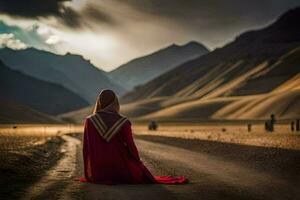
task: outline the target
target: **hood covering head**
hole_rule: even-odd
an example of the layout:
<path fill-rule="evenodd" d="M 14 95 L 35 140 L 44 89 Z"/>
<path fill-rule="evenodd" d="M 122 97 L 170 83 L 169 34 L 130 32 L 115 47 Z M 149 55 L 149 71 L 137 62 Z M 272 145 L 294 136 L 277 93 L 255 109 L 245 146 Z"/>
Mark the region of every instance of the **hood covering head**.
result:
<path fill-rule="evenodd" d="M 112 90 L 106 89 L 101 91 L 97 98 L 93 113 L 94 114 L 101 111 L 107 111 L 112 112 L 119 113 L 120 108 L 119 101 L 117 96 Z"/>

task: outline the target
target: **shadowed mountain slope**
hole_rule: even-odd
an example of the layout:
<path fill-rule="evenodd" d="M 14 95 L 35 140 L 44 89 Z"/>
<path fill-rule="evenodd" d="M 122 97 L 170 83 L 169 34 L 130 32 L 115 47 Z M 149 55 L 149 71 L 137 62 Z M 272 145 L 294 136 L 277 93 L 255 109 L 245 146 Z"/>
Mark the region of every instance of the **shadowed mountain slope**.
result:
<path fill-rule="evenodd" d="M 32 108 L 26 106 L 15 102 L 9 101 L 4 101 L 0 99 L 0 124 L 26 124 L 31 123 L 29 124 L 35 123 L 39 124 L 43 123 L 44 124 L 53 123 L 57 124 L 58 123 L 64 123 L 64 122 L 52 116 L 50 116 L 32 109 Z"/>
<path fill-rule="evenodd" d="M 0 100 L 6 101 L 10 101 L 25 105 L 34 109 L 41 112 L 53 115 L 79 109 L 88 105 L 87 101 L 82 98 L 71 91 L 68 90 L 60 85 L 47 82 L 35 78 L 14 70 L 12 70 L 6 66 L 0 61 Z"/>
<path fill-rule="evenodd" d="M 192 117 L 201 118 L 238 119 L 263 118 L 268 117 L 270 113 L 274 113 L 283 118 L 289 118 L 298 117 L 300 113 L 294 110 L 300 110 L 299 103 L 299 92 L 300 56 L 300 28 L 297 19 L 300 19 L 300 8 L 296 8 L 285 13 L 275 22 L 267 27 L 260 30 L 250 31 L 243 34 L 236 38 L 236 40 L 221 48 L 217 49 L 210 53 L 185 63 L 145 84 L 138 88 L 124 95 L 122 99 L 125 115 L 130 107 L 128 114 L 134 117 L 139 117 L 143 119 L 152 119 Z M 151 103 L 153 98 L 164 98 L 164 102 L 159 102 L 159 106 Z M 150 112 L 141 112 L 141 109 L 145 111 L 145 107 Z M 140 101 L 144 102 L 141 108 Z M 141 116 L 137 113 L 143 113 Z"/>
<path fill-rule="evenodd" d="M 116 91 L 120 95 L 124 93 L 124 89 L 109 78 L 105 72 L 97 68 L 88 61 L 83 58 L 82 56 L 70 54 L 62 55 L 58 55 L 48 52 L 31 48 L 23 50 L 13 50 L 8 48 L 0 49 L 0 58 L 5 64 L 11 68 L 22 72 L 26 74 L 37 78 L 46 81 L 59 84 L 72 91 L 80 96 L 90 103 L 93 103 L 101 89 L 110 88 Z"/>

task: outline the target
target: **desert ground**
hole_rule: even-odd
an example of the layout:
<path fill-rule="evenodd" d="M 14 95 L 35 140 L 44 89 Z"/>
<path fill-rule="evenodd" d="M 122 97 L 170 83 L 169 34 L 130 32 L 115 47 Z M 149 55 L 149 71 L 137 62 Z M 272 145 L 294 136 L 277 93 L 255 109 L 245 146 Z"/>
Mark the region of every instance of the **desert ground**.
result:
<path fill-rule="evenodd" d="M 0 182 L 0 188 L 1 199 L 148 199 L 300 199 L 299 187 L 300 181 L 300 133 L 291 132 L 288 124 L 275 125 L 275 132 L 271 133 L 265 132 L 262 124 L 254 124 L 250 133 L 246 124 L 224 124 L 220 123 L 206 124 L 165 123 L 160 125 L 157 131 L 148 131 L 146 124 L 134 124 L 133 128 L 135 135 L 135 140 L 142 159 L 154 175 L 170 175 L 175 176 L 184 175 L 189 179 L 189 183 L 182 185 L 116 185 L 112 186 L 87 184 L 78 182 L 78 178 L 83 175 L 81 148 L 82 126 L 28 125 L 14 127 L 7 125 L 0 128 L 1 137 L 0 146 L 1 163 L 0 168 L 1 177 Z"/>

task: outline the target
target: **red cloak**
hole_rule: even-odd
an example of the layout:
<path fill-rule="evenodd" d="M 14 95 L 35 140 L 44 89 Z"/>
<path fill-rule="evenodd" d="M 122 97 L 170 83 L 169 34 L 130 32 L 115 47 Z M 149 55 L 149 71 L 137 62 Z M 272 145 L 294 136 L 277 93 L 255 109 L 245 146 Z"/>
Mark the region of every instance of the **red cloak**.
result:
<path fill-rule="evenodd" d="M 105 184 L 144 184 L 151 183 L 174 184 L 184 183 L 188 181 L 185 177 L 153 176 L 150 172 L 144 165 L 140 159 L 138 151 L 133 140 L 131 125 L 130 121 L 116 113 L 104 111 L 102 111 L 90 116 L 86 119 L 84 129 L 83 148 L 84 168 L 85 178 L 81 178 L 80 181 L 87 182 Z"/>

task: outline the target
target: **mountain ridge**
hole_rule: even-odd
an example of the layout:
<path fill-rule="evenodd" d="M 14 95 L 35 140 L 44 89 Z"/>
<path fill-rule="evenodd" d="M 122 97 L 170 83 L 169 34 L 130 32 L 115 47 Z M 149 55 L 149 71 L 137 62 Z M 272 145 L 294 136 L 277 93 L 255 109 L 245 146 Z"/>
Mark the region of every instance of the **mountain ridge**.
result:
<path fill-rule="evenodd" d="M 235 120 L 267 120 L 274 113 L 277 119 L 290 119 L 300 118 L 300 49 L 300 31 L 295 22 L 300 18 L 300 7 L 285 13 L 271 24 L 262 29 L 248 31 L 237 36 L 235 40 L 227 44 L 223 48 L 218 48 L 209 53 L 186 62 L 125 94 L 121 99 L 121 113 L 136 121 L 145 121 L 154 120 L 168 121 Z M 76 121 L 82 121 L 83 116 L 91 112 L 92 108 L 90 107 L 66 114 L 65 117 L 74 119 Z M 294 23 L 285 24 L 290 21 Z"/>
<path fill-rule="evenodd" d="M 69 90 L 58 84 L 50 83 L 30 76 L 23 73 L 19 71 L 13 70 L 8 67 L 2 62 L 0 60 L 0 84 L 1 93 L 0 96 L 0 100 L 6 101 L 10 101 L 18 103 L 32 108 L 36 110 L 47 114 L 54 115 L 79 109 L 88 106 L 88 102 L 76 94 Z"/>
<path fill-rule="evenodd" d="M 295 16 L 300 19 L 300 7 L 287 12 L 280 17 L 272 24 L 262 29 L 249 31 L 244 33 L 239 36 L 232 42 L 207 54 L 178 66 L 174 69 L 158 77 L 138 88 L 125 94 L 122 99 L 124 113 L 130 113 L 131 117 L 135 117 L 148 120 L 177 117 L 189 117 L 194 114 L 199 117 L 210 118 L 231 119 L 233 115 L 236 119 L 241 118 L 267 118 L 272 112 L 284 118 L 296 117 L 300 114 L 290 109 L 283 114 L 283 108 L 264 109 L 265 106 L 270 108 L 268 97 L 274 96 L 274 103 L 278 104 L 280 93 L 272 93 L 273 91 L 282 86 L 299 75 L 300 71 L 300 36 L 300 29 L 293 23 L 286 25 L 285 22 L 294 21 Z M 230 110 L 227 106 L 239 104 L 239 109 L 246 107 L 256 101 L 265 113 L 258 116 L 254 114 L 259 112 L 254 106 L 247 109 L 248 114 L 239 115 L 224 114 L 220 114 L 221 110 Z M 291 103 L 289 107 L 296 109 L 299 104 L 292 104 L 293 98 L 298 99 L 296 90 L 293 95 L 285 94 L 285 100 Z M 156 98 L 165 99 L 158 102 L 159 106 L 149 102 Z M 221 98 L 231 98 L 235 97 L 234 101 L 217 100 Z M 250 95 L 264 95 L 254 99 Z M 140 101 L 144 101 L 143 106 L 138 105 Z M 160 109 L 151 109 L 156 106 Z"/>
<path fill-rule="evenodd" d="M 8 48 L 0 49 L 0 58 L 9 68 L 21 71 L 26 74 L 44 81 L 60 84 L 82 97 L 90 103 L 94 102 L 99 92 L 103 89 L 110 88 L 116 91 L 119 95 L 123 94 L 124 90 L 122 87 L 112 81 L 105 72 L 97 68 L 81 56 L 68 53 L 64 55 L 55 54 L 45 51 L 32 48 L 21 50 L 13 50 Z"/>
<path fill-rule="evenodd" d="M 114 70 L 109 73 L 113 80 L 119 81 L 119 84 L 125 85 L 130 89 L 140 85 L 170 70 L 176 66 L 189 60 L 202 55 L 209 52 L 207 48 L 201 44 L 194 41 L 189 42 L 189 43 L 182 45 L 173 44 L 164 48 L 158 50 L 149 54 L 136 58 L 120 66 Z"/>

